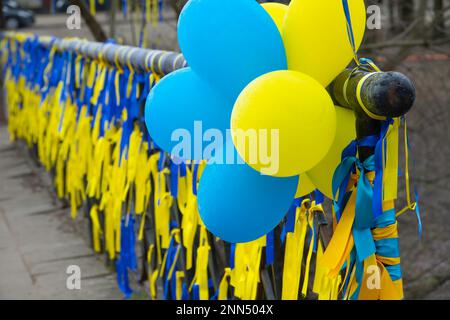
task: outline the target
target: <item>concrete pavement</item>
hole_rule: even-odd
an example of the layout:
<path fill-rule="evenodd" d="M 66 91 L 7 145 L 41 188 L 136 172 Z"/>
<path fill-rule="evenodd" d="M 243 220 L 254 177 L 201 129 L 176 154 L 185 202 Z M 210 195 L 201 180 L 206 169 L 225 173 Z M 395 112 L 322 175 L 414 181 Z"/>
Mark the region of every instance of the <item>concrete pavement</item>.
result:
<path fill-rule="evenodd" d="M 71 220 L 69 210 L 63 208 L 52 196 L 45 172 L 34 164 L 28 155 L 26 150 L 14 144 L 10 144 L 6 126 L 0 126 L 0 299 L 121 299 L 122 296 L 116 285 L 114 272 L 106 268 L 101 256 L 96 255 L 89 247 L 86 235 L 81 234 L 79 226 L 81 222 L 76 223 Z M 69 275 L 65 272 L 70 265 L 78 265 L 81 271 L 81 290 L 67 290 L 66 282 Z"/>

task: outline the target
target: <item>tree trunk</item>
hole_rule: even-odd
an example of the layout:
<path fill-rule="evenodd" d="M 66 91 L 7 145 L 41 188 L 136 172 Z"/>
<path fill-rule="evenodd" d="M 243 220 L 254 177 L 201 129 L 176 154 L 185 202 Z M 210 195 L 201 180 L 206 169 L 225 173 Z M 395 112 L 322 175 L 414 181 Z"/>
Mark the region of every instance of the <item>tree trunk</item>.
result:
<path fill-rule="evenodd" d="M 445 28 L 444 7 L 444 1 L 442 0 L 434 0 L 434 12 L 433 33 L 433 37 L 436 38 L 440 38 L 444 36 L 445 36 Z"/>
<path fill-rule="evenodd" d="M 117 0 L 111 0 L 110 3 L 110 38 L 113 39 L 116 37 L 116 30 L 115 26 L 116 22 Z"/>
<path fill-rule="evenodd" d="M 3 14 L 3 0 L 0 0 L 0 30 L 4 29 L 4 24 L 5 22 Z"/>
<path fill-rule="evenodd" d="M 96 41 L 103 42 L 107 41 L 107 37 L 105 32 L 99 23 L 96 19 L 91 13 L 85 2 L 82 0 L 69 0 L 70 4 L 78 6 L 80 8 L 81 14 L 85 22 L 88 26 L 90 30 Z"/>

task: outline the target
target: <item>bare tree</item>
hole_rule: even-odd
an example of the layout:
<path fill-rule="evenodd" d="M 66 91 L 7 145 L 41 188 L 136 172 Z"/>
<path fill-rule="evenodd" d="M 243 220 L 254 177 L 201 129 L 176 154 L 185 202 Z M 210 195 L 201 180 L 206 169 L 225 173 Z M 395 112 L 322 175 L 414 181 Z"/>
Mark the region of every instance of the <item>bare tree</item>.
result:
<path fill-rule="evenodd" d="M 82 17 L 88 26 L 90 30 L 96 41 L 103 42 L 107 41 L 107 37 L 105 32 L 100 24 L 96 19 L 91 13 L 85 2 L 82 0 L 69 0 L 70 4 L 78 6 L 80 8 Z"/>
<path fill-rule="evenodd" d="M 0 89 L 0 123 L 2 123 L 6 120 L 5 111 L 5 107 L 6 105 L 4 100 L 4 96 L 3 94 L 4 90 Z M 3 0 L 0 0 L 0 29 L 1 31 L 4 27 L 5 21 L 3 14 Z M 0 88 L 3 88 L 3 79 L 4 78 L 0 77 Z M 0 74 L 2 74 L 3 73 L 2 66 L 0 63 Z"/>

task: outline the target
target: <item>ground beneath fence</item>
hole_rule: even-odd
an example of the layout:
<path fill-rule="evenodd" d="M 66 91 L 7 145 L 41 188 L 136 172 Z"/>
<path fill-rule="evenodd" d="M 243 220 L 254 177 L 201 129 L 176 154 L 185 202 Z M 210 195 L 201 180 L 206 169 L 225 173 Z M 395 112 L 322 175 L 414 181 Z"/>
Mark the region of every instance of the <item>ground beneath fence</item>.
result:
<path fill-rule="evenodd" d="M 117 287 L 114 273 L 105 266 L 102 256 L 97 255 L 89 248 L 87 235 L 81 234 L 76 222 L 71 220 L 69 210 L 64 208 L 53 198 L 50 187 L 50 180 L 42 169 L 37 167 L 28 155 L 25 149 L 10 143 L 5 125 L 0 127 L 0 291 L 0 299 L 121 299 L 122 296 Z M 79 266 L 81 273 L 81 290 L 67 288 L 67 268 L 72 265 Z M 68 281 L 72 285 L 76 282 Z"/>

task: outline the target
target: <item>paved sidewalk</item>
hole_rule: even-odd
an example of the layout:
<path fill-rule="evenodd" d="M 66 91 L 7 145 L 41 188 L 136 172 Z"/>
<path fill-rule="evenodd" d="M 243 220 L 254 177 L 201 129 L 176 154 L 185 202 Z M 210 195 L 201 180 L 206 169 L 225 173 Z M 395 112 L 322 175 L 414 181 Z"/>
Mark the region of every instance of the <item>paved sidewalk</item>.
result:
<path fill-rule="evenodd" d="M 44 171 L 36 166 L 23 150 L 15 144 L 10 144 L 6 126 L 0 126 L 0 299 L 121 299 L 122 296 L 117 287 L 113 271 L 106 268 L 101 256 L 96 255 L 89 247 L 86 236 L 82 235 L 70 217 L 69 209 L 62 209 L 60 204 L 53 199 Z M 67 276 L 66 271 L 69 265 L 78 265 L 81 269 L 81 290 L 68 290 L 66 286 Z"/>

